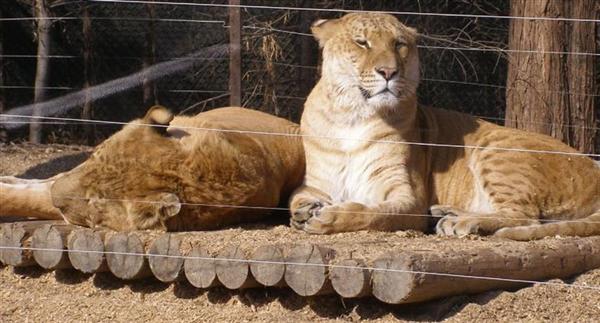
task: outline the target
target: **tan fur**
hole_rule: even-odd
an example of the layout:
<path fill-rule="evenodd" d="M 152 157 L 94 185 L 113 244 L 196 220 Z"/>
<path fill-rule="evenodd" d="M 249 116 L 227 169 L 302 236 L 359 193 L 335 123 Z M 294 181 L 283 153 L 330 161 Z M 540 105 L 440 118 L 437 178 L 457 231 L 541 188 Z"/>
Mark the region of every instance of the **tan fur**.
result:
<path fill-rule="evenodd" d="M 573 149 L 549 137 L 498 126 L 460 113 L 418 106 L 416 96 L 419 79 L 419 65 L 415 31 L 403 25 L 391 15 L 368 13 L 364 14 L 349 14 L 339 19 L 318 22 L 312 30 L 323 49 L 323 70 L 321 78 L 306 102 L 301 124 L 307 163 L 306 180 L 291 198 L 292 226 L 314 234 L 367 229 L 382 230 L 414 229 L 423 230 L 427 227 L 426 213 L 430 206 L 433 215 L 443 217 L 437 224 L 437 234 L 461 236 L 472 233 L 495 234 L 502 237 L 522 240 L 538 238 L 549 235 L 600 235 L 600 168 L 588 157 L 500 150 L 494 148 L 556 151 L 575 153 Z M 485 147 L 490 149 L 474 149 L 459 147 L 437 147 L 403 144 L 402 142 L 442 144 Z M 547 219 L 584 221 L 543 224 Z"/>
<path fill-rule="evenodd" d="M 299 131 L 297 124 L 261 112 L 240 108 L 221 108 L 190 117 L 174 117 L 163 107 L 153 107 L 143 119 L 134 121 L 97 147 L 91 157 L 78 167 L 49 181 L 51 189 L 42 190 L 42 198 L 32 205 L 21 203 L 41 195 L 32 190 L 21 189 L 4 179 L 6 190 L 17 200 L 5 202 L 14 206 L 6 210 L 20 214 L 37 216 L 30 210 L 35 207 L 52 208 L 47 204 L 50 196 L 55 207 L 54 211 L 48 210 L 46 214 L 63 214 L 67 221 L 74 224 L 93 227 L 100 226 L 122 231 L 141 229 L 192 230 L 214 229 L 229 224 L 256 220 L 268 214 L 268 210 L 207 206 L 216 205 L 275 207 L 300 184 L 304 173 L 304 157 L 300 138 L 296 137 L 203 130 L 197 128 L 253 131 L 297 135 Z M 142 124 L 165 125 L 162 127 L 149 127 Z"/>

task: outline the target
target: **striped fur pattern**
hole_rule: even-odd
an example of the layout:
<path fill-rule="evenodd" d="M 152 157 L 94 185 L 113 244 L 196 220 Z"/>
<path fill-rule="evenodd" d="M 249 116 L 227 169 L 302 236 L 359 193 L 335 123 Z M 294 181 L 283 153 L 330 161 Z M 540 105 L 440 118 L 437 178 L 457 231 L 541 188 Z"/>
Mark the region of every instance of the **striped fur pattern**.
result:
<path fill-rule="evenodd" d="M 392 230 L 407 229 L 426 230 L 429 224 L 427 217 L 419 216 L 430 212 L 441 220 L 437 222 L 436 231 L 441 235 L 494 234 L 501 237 L 520 240 L 535 239 L 552 235 L 577 235 L 586 236 L 600 234 L 600 169 L 590 158 L 579 156 L 499 150 L 494 148 L 575 152 L 575 150 L 550 137 L 502 127 L 458 112 L 418 106 L 416 96 L 419 79 L 419 65 L 415 30 L 405 26 L 392 16 L 384 14 L 363 13 L 315 23 L 313 33 L 323 49 L 322 77 L 307 99 L 301 122 L 301 129 L 307 164 L 305 181 L 291 198 L 292 219 L 290 224 L 298 229 L 317 234 L 361 230 Z M 477 149 L 399 144 L 394 142 L 417 142 L 485 147 L 489 149 Z M 551 220 L 580 220 L 576 222 L 567 221 L 547 223 Z"/>

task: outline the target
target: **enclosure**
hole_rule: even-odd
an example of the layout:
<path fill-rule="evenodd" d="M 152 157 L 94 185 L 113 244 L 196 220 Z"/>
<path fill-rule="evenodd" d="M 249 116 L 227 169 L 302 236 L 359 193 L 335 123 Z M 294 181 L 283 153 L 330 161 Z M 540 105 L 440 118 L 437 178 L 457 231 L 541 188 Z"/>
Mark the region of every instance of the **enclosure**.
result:
<path fill-rule="evenodd" d="M 178 114 L 191 115 L 218 107 L 231 105 L 257 109 L 298 123 L 306 97 L 320 76 L 320 52 L 309 28 L 316 19 L 335 18 L 352 11 L 383 11 L 418 29 L 421 76 L 419 103 L 468 113 L 496 123 L 553 135 L 597 160 L 600 149 L 599 66 L 600 4 L 592 0 L 576 2 L 549 0 L 544 5 L 522 0 L 502 1 L 481 0 L 415 1 L 307 0 L 140 1 L 118 0 L 12 0 L 0 2 L 0 174 L 42 179 L 74 166 L 78 162 L 44 164 L 62 157 L 81 160 L 98 144 L 154 104 L 162 104 Z M 125 235 L 99 230 L 84 230 L 58 223 L 22 221 L 1 224 L 0 259 L 2 285 L 0 318 L 9 322 L 29 319 L 190 321 L 259 320 L 456 320 L 537 320 L 594 321 L 600 314 L 599 238 L 549 238 L 536 242 L 512 242 L 486 237 L 442 238 L 411 231 L 389 233 L 363 232 L 314 237 L 290 229 L 286 218 L 276 217 L 272 221 L 216 231 L 163 235 L 149 230 Z M 422 274 L 414 282 L 398 273 Z M 527 276 L 546 269 L 547 275 Z M 401 284 L 408 295 L 398 296 Z"/>

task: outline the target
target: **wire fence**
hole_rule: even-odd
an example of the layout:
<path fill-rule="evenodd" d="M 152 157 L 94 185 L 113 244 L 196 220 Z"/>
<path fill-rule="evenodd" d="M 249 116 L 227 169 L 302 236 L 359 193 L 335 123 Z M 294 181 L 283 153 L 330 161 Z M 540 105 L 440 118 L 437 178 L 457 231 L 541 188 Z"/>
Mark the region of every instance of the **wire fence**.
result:
<path fill-rule="evenodd" d="M 596 19 L 525 17 L 510 17 L 508 3 L 499 4 L 482 0 L 470 4 L 460 0 L 446 2 L 430 1 L 393 3 L 338 0 L 330 1 L 279 0 L 275 1 L 243 1 L 240 6 L 242 17 L 242 104 L 295 121 L 299 120 L 304 99 L 316 81 L 319 65 L 316 43 L 309 33 L 309 25 L 318 18 L 336 17 L 347 12 L 367 10 L 393 13 L 408 24 L 417 27 L 421 34 L 422 80 L 418 95 L 423 104 L 462 111 L 499 122 L 504 120 L 505 92 L 512 87 L 506 85 L 507 57 L 516 53 L 533 53 L 544 55 L 596 56 L 600 54 L 574 51 L 529 51 L 508 49 L 508 29 L 510 20 L 554 20 L 566 23 L 585 22 L 597 23 Z M 52 16 L 53 42 L 50 55 L 51 73 L 46 95 L 50 99 L 84 88 L 84 49 L 83 16 L 91 21 L 92 67 L 90 73 L 91 84 L 98 84 L 139 71 L 143 67 L 151 48 L 153 64 L 183 57 L 199 49 L 216 44 L 228 44 L 228 11 L 232 6 L 223 1 L 99 1 L 49 1 Z M 35 52 L 35 17 L 30 7 L 10 2 L 2 4 L 5 13 L 0 22 L 12 32 L 3 34 L 5 46 L 0 56 L 4 70 L 0 92 L 4 93 L 5 107 L 17 107 L 31 103 L 33 97 L 36 59 L 41 58 Z M 228 104 L 228 57 L 205 59 L 184 72 L 165 76 L 155 81 L 154 100 L 178 112 L 184 110 L 190 114 Z M 141 86 L 93 101 L 93 117 L 103 120 L 127 121 L 144 114 L 147 105 Z M 78 129 L 69 129 L 64 142 L 80 141 Z M 95 143 L 99 142 L 116 130 L 107 128 L 96 133 Z M 576 90 L 564 91 L 557 89 L 556 93 L 596 97 L 598 93 L 582 93 Z M 81 116 L 77 108 L 65 116 L 76 118 Z M 46 133 L 66 130 L 56 127 L 46 127 Z M 23 131 L 14 133 L 13 138 L 25 135 Z M 587 125 L 586 130 L 599 127 Z M 560 128 L 576 125 L 561 124 Z"/>
<path fill-rule="evenodd" d="M 496 121 L 505 121 L 504 112 L 508 55 L 517 53 L 598 57 L 598 53 L 570 51 L 536 51 L 508 49 L 509 19 L 600 23 L 598 19 L 527 17 L 508 16 L 507 3 L 476 1 L 476 5 L 468 5 L 463 1 L 402 1 L 403 11 L 389 9 L 399 4 L 353 0 L 312 2 L 297 0 L 260 1 L 236 6 L 243 10 L 242 38 L 243 104 L 298 122 L 304 99 L 314 84 L 319 67 L 316 45 L 308 31 L 310 23 L 320 17 L 330 17 L 359 10 L 375 10 L 402 16 L 408 24 L 420 28 L 423 74 L 419 95 L 424 104 L 456 109 Z M 82 21 L 83 11 L 87 9 L 92 26 L 92 55 L 92 83 L 98 85 L 139 71 L 148 61 L 150 51 L 152 64 L 187 58 L 188 54 L 216 44 L 228 44 L 227 9 L 233 6 L 218 1 L 188 2 L 130 1 L 126 0 L 92 0 L 51 3 L 54 36 L 52 53 L 46 56 L 52 63 L 49 85 L 45 87 L 49 99 L 60 97 L 66 92 L 83 90 L 84 40 Z M 30 105 L 33 96 L 36 58 L 34 40 L 35 20 L 30 8 L 18 2 L 3 2 L 2 11 L 16 16 L 0 17 L 3 32 L 2 83 L 0 90 L 8 108 Z M 201 61 L 183 72 L 156 79 L 154 100 L 178 112 L 193 113 L 228 104 L 229 98 L 228 58 L 212 57 L 194 57 L 189 59 Z M 47 132 L 89 124 L 113 126 L 97 132 L 96 141 L 102 140 L 128 121 L 145 113 L 141 86 L 137 86 L 94 101 L 94 120 L 82 119 L 79 110 L 73 110 L 60 117 L 27 117 L 6 113 L 0 115 L 11 119 L 3 123 L 26 124 L 38 119 L 47 126 Z M 600 154 L 524 149 L 513 147 L 487 147 L 378 140 L 373 143 L 414 145 L 463 149 L 480 149 L 599 158 Z M 476 279 L 497 280 L 596 290 L 600 291 L 600 286 L 594 286 L 443 273 L 408 271 L 412 273 Z M 308 266 L 319 266 L 402 272 L 394 269 L 232 259 L 176 256 L 183 259 L 218 260 Z M 289 208 L 188 203 L 197 206 L 228 208 L 253 208 L 268 211 L 289 211 Z M 598 93 L 555 90 L 561 94 L 598 97 Z M 253 131 L 234 131 L 240 133 L 276 136 L 305 136 Z M 60 136 L 76 143 L 78 130 L 73 128 L 72 135 Z M 397 214 L 402 216 L 437 217 L 429 214 Z M 336 137 L 318 137 L 330 140 L 364 140 Z M 191 128 L 206 131 L 230 131 L 216 128 Z M 453 6 L 462 13 L 443 13 Z M 554 220 L 536 219 L 540 223 L 554 223 Z M 123 255 L 154 256 L 146 254 L 118 253 Z M 562 127 L 580 127 L 572 124 L 558 124 Z M 597 137 L 599 126 L 586 127 L 595 131 Z M 95 252 L 83 250 L 68 250 L 68 252 Z M 571 220 L 575 222 L 597 223 L 593 221 Z M 48 251 L 64 251 L 60 249 L 38 249 Z M 595 78 L 600 81 L 600 68 Z M 0 249 L 15 249 L 1 245 Z M 37 250 L 23 247 L 19 250 Z M 596 112 L 600 121 L 600 108 Z"/>

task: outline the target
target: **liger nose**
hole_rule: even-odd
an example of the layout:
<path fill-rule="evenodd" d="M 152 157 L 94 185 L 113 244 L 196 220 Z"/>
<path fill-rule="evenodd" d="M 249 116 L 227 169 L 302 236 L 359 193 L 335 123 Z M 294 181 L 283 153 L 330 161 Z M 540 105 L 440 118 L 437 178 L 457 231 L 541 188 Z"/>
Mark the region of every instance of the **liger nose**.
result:
<path fill-rule="evenodd" d="M 379 74 L 387 81 L 388 81 L 394 77 L 397 73 L 398 72 L 396 68 L 386 67 L 378 67 L 375 69 L 378 74 Z"/>

